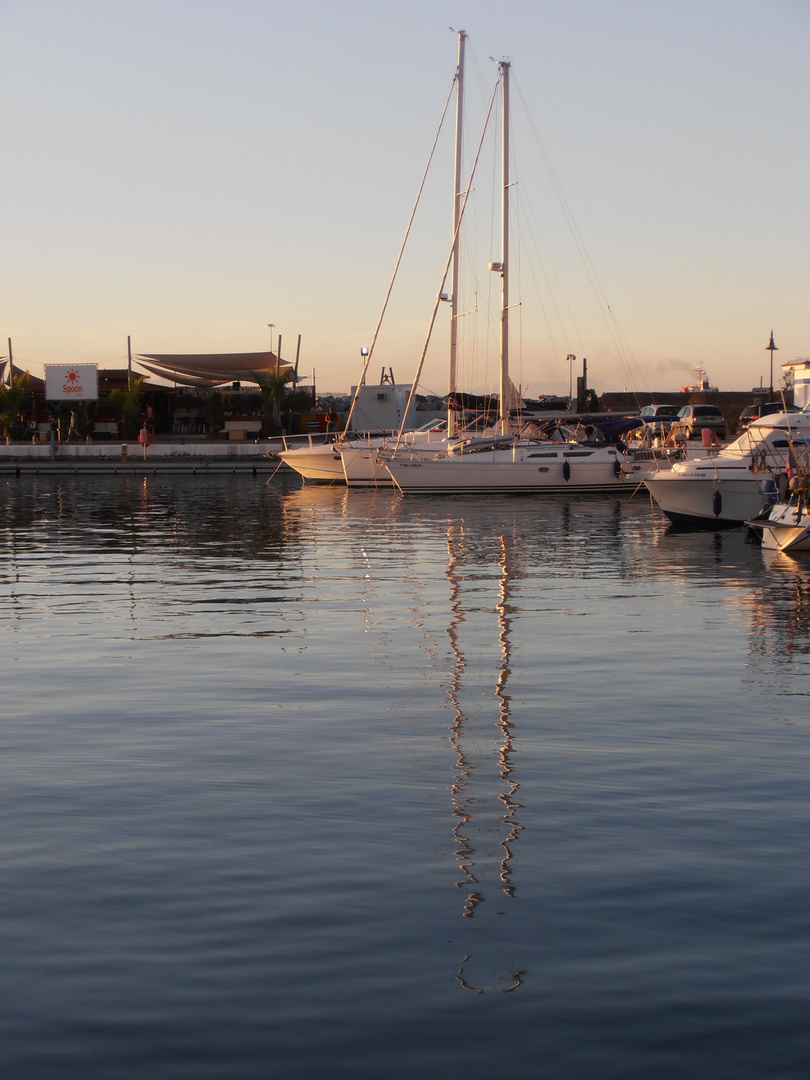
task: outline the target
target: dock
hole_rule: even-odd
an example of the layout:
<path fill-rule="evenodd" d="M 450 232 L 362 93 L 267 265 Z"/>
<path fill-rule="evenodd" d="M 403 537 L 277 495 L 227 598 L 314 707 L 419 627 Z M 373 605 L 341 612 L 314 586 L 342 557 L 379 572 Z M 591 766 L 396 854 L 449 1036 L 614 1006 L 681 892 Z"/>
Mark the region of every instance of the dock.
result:
<path fill-rule="evenodd" d="M 93 473 L 141 476 L 167 472 L 192 475 L 237 474 L 269 475 L 277 471 L 290 472 L 276 455 L 283 447 L 280 439 L 251 442 L 236 442 L 201 440 L 158 440 L 145 450 L 136 442 L 65 442 L 54 444 L 17 442 L 0 445 L 0 476 L 43 475 L 73 475 Z"/>

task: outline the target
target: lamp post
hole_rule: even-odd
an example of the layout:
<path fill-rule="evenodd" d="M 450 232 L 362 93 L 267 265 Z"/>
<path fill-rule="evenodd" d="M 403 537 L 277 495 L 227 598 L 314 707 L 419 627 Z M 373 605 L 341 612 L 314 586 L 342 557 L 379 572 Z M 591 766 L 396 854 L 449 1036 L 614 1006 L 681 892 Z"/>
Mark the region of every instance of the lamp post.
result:
<path fill-rule="evenodd" d="M 276 324 L 267 324 L 270 331 L 270 352 L 272 356 L 273 350 L 273 336 L 272 331 Z"/>
<path fill-rule="evenodd" d="M 771 330 L 769 345 L 766 347 L 766 351 L 769 351 L 770 355 L 770 398 L 773 399 L 773 355 L 774 351 L 778 351 L 778 347 L 775 346 L 773 334 L 773 330 Z"/>
<path fill-rule="evenodd" d="M 366 372 L 368 364 L 369 351 L 368 347 L 362 346 L 360 352 L 363 362 L 363 366 L 361 376 L 361 385 L 365 386 L 366 378 Z"/>

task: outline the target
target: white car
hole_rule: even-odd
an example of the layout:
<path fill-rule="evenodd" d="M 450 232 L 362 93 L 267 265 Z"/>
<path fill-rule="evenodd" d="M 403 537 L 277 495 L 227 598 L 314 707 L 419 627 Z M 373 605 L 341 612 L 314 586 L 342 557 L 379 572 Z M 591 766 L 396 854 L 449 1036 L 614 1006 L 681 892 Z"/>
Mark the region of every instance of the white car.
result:
<path fill-rule="evenodd" d="M 671 404 L 652 404 L 644 407 L 640 410 L 639 415 L 644 422 L 657 434 L 666 434 L 678 415 L 680 406 Z"/>

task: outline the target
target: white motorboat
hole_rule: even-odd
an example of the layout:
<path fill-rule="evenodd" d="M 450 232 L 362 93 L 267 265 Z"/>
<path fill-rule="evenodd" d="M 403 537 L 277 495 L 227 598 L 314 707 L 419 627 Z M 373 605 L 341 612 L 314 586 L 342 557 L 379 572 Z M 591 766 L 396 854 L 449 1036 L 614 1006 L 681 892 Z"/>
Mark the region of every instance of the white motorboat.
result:
<path fill-rule="evenodd" d="M 807 479 L 799 474 L 791 478 L 789 483 L 790 499 L 777 501 L 771 508 L 770 513 L 746 522 L 751 530 L 760 535 L 763 548 L 789 553 L 810 551 L 810 507 L 808 507 L 808 486 Z"/>
<path fill-rule="evenodd" d="M 784 475 L 791 446 L 803 451 L 810 445 L 810 413 L 803 411 L 799 413 L 781 413 L 759 418 L 735 441 L 717 452 L 698 458 L 676 462 L 670 469 L 660 472 L 643 472 L 638 474 L 663 512 L 674 524 L 691 528 L 738 525 L 761 514 L 775 499 L 778 479 Z"/>
<path fill-rule="evenodd" d="M 767 518 L 747 522 L 749 526 L 761 532 L 763 548 L 785 552 L 810 552 L 810 512 L 805 501 L 776 502 Z"/>

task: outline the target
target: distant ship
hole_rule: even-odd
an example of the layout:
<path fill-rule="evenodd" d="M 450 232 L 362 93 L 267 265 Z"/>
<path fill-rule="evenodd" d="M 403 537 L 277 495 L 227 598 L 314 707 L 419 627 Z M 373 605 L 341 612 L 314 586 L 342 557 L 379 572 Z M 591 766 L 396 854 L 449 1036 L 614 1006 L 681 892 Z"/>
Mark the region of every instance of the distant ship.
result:
<path fill-rule="evenodd" d="M 718 392 L 718 387 L 711 386 L 707 375 L 702 365 L 698 365 L 696 371 L 696 384 L 683 386 L 680 391 L 682 393 L 705 392 Z"/>

